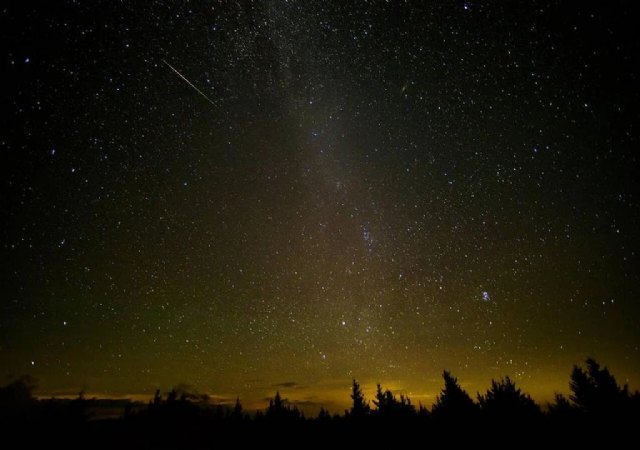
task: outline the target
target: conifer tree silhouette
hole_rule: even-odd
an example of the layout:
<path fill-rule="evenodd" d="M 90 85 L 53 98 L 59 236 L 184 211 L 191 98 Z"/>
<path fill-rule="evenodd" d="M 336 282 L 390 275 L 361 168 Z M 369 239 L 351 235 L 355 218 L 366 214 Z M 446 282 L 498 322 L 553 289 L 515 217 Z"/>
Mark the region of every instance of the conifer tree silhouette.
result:
<path fill-rule="evenodd" d="M 437 398 L 432 410 L 434 418 L 443 419 L 463 419 L 467 420 L 472 418 L 478 412 L 478 407 L 473 401 L 466 391 L 462 389 L 457 380 L 451 373 L 445 370 L 442 375 L 444 380 L 445 385 L 441 393 Z"/>
<path fill-rule="evenodd" d="M 593 358 L 586 358 L 586 364 L 587 368 L 584 370 L 576 365 L 573 369 L 571 375 L 570 388 L 571 392 L 570 399 L 574 406 L 581 412 L 593 415 L 607 415 L 620 413 L 624 410 L 629 402 L 630 398 L 627 385 L 620 387 L 614 377 L 605 366 L 603 369 Z"/>
<path fill-rule="evenodd" d="M 401 395 L 399 401 L 389 389 L 383 391 L 379 383 L 377 386 L 376 398 L 373 402 L 377 409 L 376 414 L 381 417 L 385 417 L 393 419 L 415 415 L 415 408 L 407 396 Z"/>
<path fill-rule="evenodd" d="M 488 389 L 485 395 L 479 395 L 478 398 L 481 410 L 487 416 L 493 418 L 498 418 L 513 421 L 520 420 L 525 421 L 539 416 L 541 412 L 537 404 L 533 401 L 529 395 L 522 392 L 508 376 L 498 381 L 492 380 L 490 389 Z"/>
<path fill-rule="evenodd" d="M 237 421 L 241 420 L 244 418 L 243 409 L 242 405 L 238 396 L 231 414 L 232 419 L 236 420 Z"/>
<path fill-rule="evenodd" d="M 366 400 L 362 391 L 360 384 L 354 379 L 352 381 L 352 392 L 350 396 L 352 400 L 352 407 L 348 414 L 353 418 L 361 418 L 369 414 L 370 410 L 369 404 Z"/>

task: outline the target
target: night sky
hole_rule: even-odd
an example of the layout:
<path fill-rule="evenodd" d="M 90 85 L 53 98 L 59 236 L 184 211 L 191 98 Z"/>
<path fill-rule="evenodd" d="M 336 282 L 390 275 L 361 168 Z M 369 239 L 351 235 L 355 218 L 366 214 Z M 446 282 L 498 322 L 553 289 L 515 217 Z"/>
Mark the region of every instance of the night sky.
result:
<path fill-rule="evenodd" d="M 352 377 L 362 382 L 368 395 L 377 383 L 429 406 L 442 386 L 440 371 L 450 369 L 472 395 L 487 388 L 492 378 L 509 375 L 538 401 L 551 400 L 554 391 L 567 392 L 571 367 L 591 354 L 633 389 L 640 387 L 640 194 L 638 186 L 640 139 L 640 36 L 633 2 L 543 2 L 463 1 L 102 1 L 10 2 L 1 7 L 2 129 L 0 140 L 0 382 L 28 373 L 40 379 L 38 394 L 145 395 L 184 383 L 223 402 L 239 395 L 249 407 L 278 391 L 304 408 L 322 404 L 336 411 L 347 403 Z"/>

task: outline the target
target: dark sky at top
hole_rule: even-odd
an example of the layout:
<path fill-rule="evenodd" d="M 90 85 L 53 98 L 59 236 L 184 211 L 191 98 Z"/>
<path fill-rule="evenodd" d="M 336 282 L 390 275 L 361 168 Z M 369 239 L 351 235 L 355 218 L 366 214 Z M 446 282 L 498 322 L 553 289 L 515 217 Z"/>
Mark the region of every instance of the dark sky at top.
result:
<path fill-rule="evenodd" d="M 350 381 L 356 376 L 369 390 L 376 381 L 429 405 L 440 387 L 439 372 L 449 368 L 473 394 L 485 388 L 491 378 L 508 374 L 536 398 L 550 398 L 554 391 L 566 391 L 570 366 L 592 354 L 634 389 L 640 385 L 640 309 L 638 156 L 640 39 L 634 2 L 586 2 L 420 1 L 265 1 L 97 1 L 11 2 L 1 8 L 2 132 L 0 139 L 0 363 L 2 382 L 26 372 L 39 378 L 42 395 L 86 391 L 105 395 L 146 394 L 183 382 L 223 399 L 239 396 L 257 404 L 277 389 L 302 405 L 346 403 Z"/>

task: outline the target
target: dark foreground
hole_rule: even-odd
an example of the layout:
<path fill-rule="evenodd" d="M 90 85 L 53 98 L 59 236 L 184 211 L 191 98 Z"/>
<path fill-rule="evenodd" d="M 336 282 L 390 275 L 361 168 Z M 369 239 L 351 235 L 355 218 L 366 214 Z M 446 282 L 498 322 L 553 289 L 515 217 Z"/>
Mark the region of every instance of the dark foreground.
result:
<path fill-rule="evenodd" d="M 544 410 L 507 377 L 491 383 L 491 387 L 474 401 L 449 372 L 443 372 L 444 388 L 431 409 L 413 405 L 408 397 L 395 395 L 379 386 L 375 398 L 370 402 L 366 400 L 359 385 L 354 379 L 351 393 L 352 407 L 342 415 L 331 415 L 323 409 L 315 418 L 308 418 L 277 393 L 265 410 L 249 413 L 244 411 L 239 399 L 233 407 L 211 404 L 207 398 L 173 390 L 164 397 L 158 392 L 148 405 L 106 400 L 86 399 L 82 394 L 75 400 L 36 400 L 31 394 L 35 384 L 30 378 L 24 377 L 0 389 L 0 447 L 5 448 L 136 448 L 211 448 L 252 445 L 270 447 L 367 446 L 397 448 L 401 446 L 428 447 L 459 444 L 508 446 L 514 448 L 541 446 L 603 445 L 609 448 L 636 445 L 640 420 L 640 394 L 630 394 L 627 386 L 620 387 L 606 368 L 602 368 L 592 359 L 587 359 L 585 369 L 576 366 L 571 374 L 569 399 L 559 394 Z M 105 418 L 96 413 L 105 407 L 122 410 L 116 417 Z"/>

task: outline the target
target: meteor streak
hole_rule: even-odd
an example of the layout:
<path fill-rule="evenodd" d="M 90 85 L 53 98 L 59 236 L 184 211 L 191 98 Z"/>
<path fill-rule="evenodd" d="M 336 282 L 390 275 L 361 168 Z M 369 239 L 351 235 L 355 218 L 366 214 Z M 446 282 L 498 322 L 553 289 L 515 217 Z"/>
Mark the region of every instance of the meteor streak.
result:
<path fill-rule="evenodd" d="M 183 75 L 175 68 L 165 60 L 163 59 L 163 63 L 169 67 L 176 74 L 190 86 L 204 98 L 210 103 L 215 106 L 216 106 L 214 102 L 208 97 L 189 80 Z"/>

